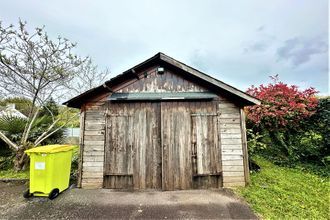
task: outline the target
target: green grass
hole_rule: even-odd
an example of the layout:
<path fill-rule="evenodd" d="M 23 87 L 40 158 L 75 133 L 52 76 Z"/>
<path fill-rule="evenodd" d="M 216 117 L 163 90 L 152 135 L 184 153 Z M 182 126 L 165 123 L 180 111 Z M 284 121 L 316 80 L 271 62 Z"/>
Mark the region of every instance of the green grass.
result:
<path fill-rule="evenodd" d="M 24 179 L 28 179 L 29 177 L 29 170 L 17 172 L 13 170 L 9 170 L 11 169 L 7 170 L 0 170 L 0 178 L 3 179 L 11 178 Z"/>
<path fill-rule="evenodd" d="M 304 170 L 292 168 L 280 167 L 273 164 L 260 157 L 256 159 L 257 164 L 261 166 L 261 172 L 251 174 L 251 183 L 249 187 L 241 188 L 237 188 L 235 191 L 247 201 L 256 212 L 266 219 L 330 219 L 330 196 L 329 192 L 330 188 L 330 181 L 329 177 L 322 177 L 308 172 Z"/>

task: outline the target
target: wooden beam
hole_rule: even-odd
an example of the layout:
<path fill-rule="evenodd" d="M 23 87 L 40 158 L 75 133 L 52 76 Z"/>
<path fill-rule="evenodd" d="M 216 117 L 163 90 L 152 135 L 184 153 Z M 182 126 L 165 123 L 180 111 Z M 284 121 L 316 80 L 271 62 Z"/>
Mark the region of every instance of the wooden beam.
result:
<path fill-rule="evenodd" d="M 110 87 L 106 85 L 106 82 L 105 84 L 104 82 L 103 87 L 109 90 L 109 92 L 113 92 L 111 88 Z"/>
<path fill-rule="evenodd" d="M 79 157 L 78 168 L 77 187 L 81 188 L 82 184 L 82 174 L 84 150 L 84 139 L 85 121 L 85 115 L 86 113 L 84 107 L 81 111 L 80 120 L 80 136 L 79 140 L 80 148 L 80 153 Z"/>
<path fill-rule="evenodd" d="M 249 164 L 248 154 L 247 143 L 246 130 L 245 113 L 242 107 L 240 110 L 241 127 L 242 137 L 242 141 L 243 159 L 245 182 L 247 186 L 250 182 Z"/>
<path fill-rule="evenodd" d="M 136 73 L 135 69 L 131 69 L 131 73 L 135 76 L 135 78 L 139 80 L 140 79 L 138 74 Z"/>

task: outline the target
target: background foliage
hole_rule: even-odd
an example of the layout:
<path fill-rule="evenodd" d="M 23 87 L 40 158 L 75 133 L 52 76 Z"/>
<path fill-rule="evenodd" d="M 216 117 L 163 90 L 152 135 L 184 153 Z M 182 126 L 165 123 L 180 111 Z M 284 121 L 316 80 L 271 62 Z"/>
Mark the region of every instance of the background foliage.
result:
<path fill-rule="evenodd" d="M 4 107 L 8 104 L 15 104 L 15 108 L 19 111 L 26 116 L 28 116 L 29 115 L 32 103 L 29 99 L 19 97 L 16 97 L 12 98 L 8 98 L 1 100 L 0 101 L 0 106 Z"/>
<path fill-rule="evenodd" d="M 31 142 L 35 141 L 49 126 L 53 121 L 52 117 L 56 117 L 59 113 L 59 108 L 53 100 L 51 100 L 45 104 L 39 114 L 38 118 L 34 121 L 28 141 Z M 17 143 L 20 141 L 25 127 L 29 120 L 21 118 L 10 116 L 4 116 L 0 118 L 0 130 L 3 131 L 8 138 Z M 0 139 L 0 157 L 4 158 L 0 162 L 0 168 L 4 169 L 9 168 L 13 166 L 13 160 L 15 152 L 9 149 L 5 143 Z M 64 139 L 64 129 L 60 129 L 50 136 L 41 143 L 41 145 L 54 144 L 60 144 Z M 18 98 L 16 99 L 9 99 L 9 101 L 22 100 Z M 61 124 L 57 123 L 54 127 L 56 129 Z M 2 102 L 7 104 L 8 100 Z M 51 110 L 52 114 L 47 110 L 47 109 Z M 22 105 L 23 110 L 25 105 Z M 27 101 L 23 103 L 28 103 Z"/>
<path fill-rule="evenodd" d="M 329 148 L 330 134 L 330 97 L 326 97 L 317 99 L 315 89 L 311 88 L 300 91 L 297 86 L 290 86 L 284 83 L 278 81 L 278 77 L 273 77 L 274 81 L 266 86 L 262 85 L 248 89 L 248 93 L 262 100 L 262 104 L 258 106 L 254 106 L 246 108 L 247 115 L 248 141 L 249 151 L 252 157 L 256 155 L 262 155 L 276 164 L 280 164 L 288 166 L 296 166 L 304 164 L 307 166 L 329 166 L 330 156 Z"/>

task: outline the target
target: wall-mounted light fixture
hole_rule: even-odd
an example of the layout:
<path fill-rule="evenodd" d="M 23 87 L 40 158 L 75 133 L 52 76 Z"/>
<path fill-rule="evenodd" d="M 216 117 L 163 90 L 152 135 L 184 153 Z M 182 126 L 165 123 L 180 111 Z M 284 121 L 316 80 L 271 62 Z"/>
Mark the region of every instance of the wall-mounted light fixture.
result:
<path fill-rule="evenodd" d="M 158 67 L 157 69 L 157 73 L 160 74 L 164 74 L 165 70 L 164 71 L 164 67 Z"/>

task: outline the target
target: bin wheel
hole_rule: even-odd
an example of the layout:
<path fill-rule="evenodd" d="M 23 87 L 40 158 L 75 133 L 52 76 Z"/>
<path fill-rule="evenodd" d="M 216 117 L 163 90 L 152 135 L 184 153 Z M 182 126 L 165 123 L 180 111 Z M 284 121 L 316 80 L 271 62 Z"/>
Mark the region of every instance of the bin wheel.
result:
<path fill-rule="evenodd" d="M 33 194 L 29 192 L 31 191 L 29 189 L 27 190 L 23 193 L 23 197 L 25 198 L 29 198 L 32 197 Z"/>
<path fill-rule="evenodd" d="M 50 193 L 48 197 L 51 201 L 52 200 L 56 198 L 59 194 L 59 189 L 53 189 Z"/>

